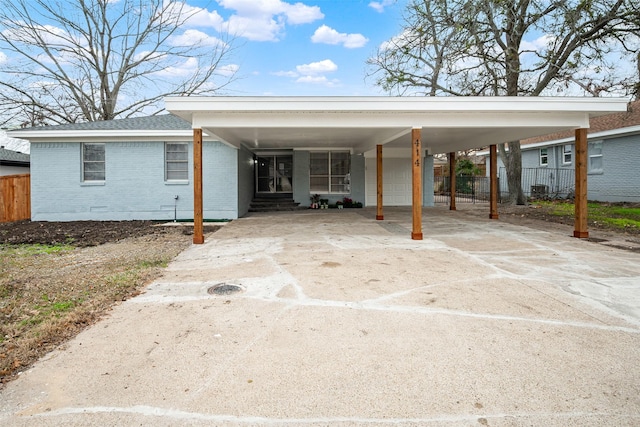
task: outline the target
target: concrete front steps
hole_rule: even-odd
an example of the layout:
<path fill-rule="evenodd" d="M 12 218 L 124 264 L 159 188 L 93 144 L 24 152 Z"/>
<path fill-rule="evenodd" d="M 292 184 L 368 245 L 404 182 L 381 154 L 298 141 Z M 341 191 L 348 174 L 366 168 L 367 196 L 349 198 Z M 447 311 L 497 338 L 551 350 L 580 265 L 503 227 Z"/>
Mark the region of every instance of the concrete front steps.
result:
<path fill-rule="evenodd" d="M 260 197 L 258 197 L 253 199 L 249 208 L 249 212 L 267 212 L 290 211 L 309 209 L 305 206 L 299 206 L 301 203 L 296 202 L 291 198 Z"/>

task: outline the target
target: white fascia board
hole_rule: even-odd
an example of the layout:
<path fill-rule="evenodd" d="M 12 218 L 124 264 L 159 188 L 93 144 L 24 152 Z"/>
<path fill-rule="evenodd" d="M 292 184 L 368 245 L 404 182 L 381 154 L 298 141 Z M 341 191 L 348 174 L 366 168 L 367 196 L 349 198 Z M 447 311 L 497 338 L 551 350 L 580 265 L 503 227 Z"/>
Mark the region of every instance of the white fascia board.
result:
<path fill-rule="evenodd" d="M 251 112 L 298 112 L 302 111 L 367 112 L 381 111 L 410 112 L 513 112 L 517 111 L 524 112 L 584 112 L 594 116 L 616 112 L 626 111 L 628 99 L 624 98 L 537 97 L 167 97 L 165 101 L 165 109 L 185 119 L 190 113 Z"/>
<path fill-rule="evenodd" d="M 19 135 L 17 137 L 34 142 L 68 142 L 80 140 L 84 142 L 89 142 L 102 141 L 106 142 L 147 141 L 176 141 L 193 140 L 193 131 L 189 130 L 170 131 L 166 130 L 94 130 L 87 131 L 74 130 L 44 130 L 40 131 L 13 131 L 12 134 Z M 207 140 L 211 141 L 216 140 L 208 137 Z"/>
<path fill-rule="evenodd" d="M 279 111 L 275 112 L 220 112 L 215 114 L 197 113 L 193 115 L 193 128 L 233 128 L 237 129 L 250 128 L 365 128 L 369 129 L 394 127 L 410 129 L 416 128 L 479 128 L 558 127 L 588 127 L 589 114 L 584 112 L 550 112 L 546 111 L 530 112 L 506 111 L 499 114 L 490 112 L 470 112 L 466 111 L 452 112 L 435 111 L 427 114 L 413 111 L 409 112 L 378 111 L 372 112 L 296 111 L 286 112 Z"/>

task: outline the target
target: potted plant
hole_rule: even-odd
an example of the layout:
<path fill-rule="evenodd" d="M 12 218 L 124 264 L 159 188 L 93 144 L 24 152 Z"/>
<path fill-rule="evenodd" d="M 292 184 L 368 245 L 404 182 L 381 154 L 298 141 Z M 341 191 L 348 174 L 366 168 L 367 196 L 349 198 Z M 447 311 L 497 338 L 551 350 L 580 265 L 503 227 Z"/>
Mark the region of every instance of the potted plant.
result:
<path fill-rule="evenodd" d="M 310 196 L 311 203 L 310 208 L 313 209 L 317 209 L 319 208 L 320 196 L 319 194 L 312 194 L 314 195 Z"/>
<path fill-rule="evenodd" d="M 328 204 L 329 200 L 327 199 L 320 199 L 320 208 L 323 209 L 328 209 Z"/>
<path fill-rule="evenodd" d="M 345 208 L 349 208 L 353 207 L 353 201 L 351 198 L 345 197 L 343 199 L 343 204 Z"/>
<path fill-rule="evenodd" d="M 343 209 L 343 202 L 341 201 L 337 201 L 336 204 L 337 208 L 339 209 Z"/>

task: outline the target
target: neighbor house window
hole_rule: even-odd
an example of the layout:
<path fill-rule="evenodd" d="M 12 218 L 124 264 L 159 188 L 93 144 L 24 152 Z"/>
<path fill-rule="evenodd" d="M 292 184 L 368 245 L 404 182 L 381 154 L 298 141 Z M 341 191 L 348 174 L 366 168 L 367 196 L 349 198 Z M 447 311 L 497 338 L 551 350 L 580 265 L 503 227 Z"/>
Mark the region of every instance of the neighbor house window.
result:
<path fill-rule="evenodd" d="M 82 143 L 82 177 L 83 181 L 105 181 L 105 144 L 99 143 Z"/>
<path fill-rule="evenodd" d="M 165 181 L 182 180 L 188 180 L 188 143 L 165 143 Z"/>
<path fill-rule="evenodd" d="M 347 151 L 333 151 L 329 152 L 310 152 L 310 191 L 313 193 L 349 193 L 350 189 L 350 153 Z"/>
<path fill-rule="evenodd" d="M 588 147 L 588 173 L 602 173 L 603 169 L 603 160 L 602 145 L 602 141 L 598 141 L 594 142 L 589 142 Z"/>
<path fill-rule="evenodd" d="M 542 166 L 546 166 L 548 163 L 548 149 L 546 148 L 541 148 L 540 151 L 540 165 Z"/>
<path fill-rule="evenodd" d="M 572 145 L 568 144 L 563 146 L 563 164 L 571 164 L 572 162 Z"/>

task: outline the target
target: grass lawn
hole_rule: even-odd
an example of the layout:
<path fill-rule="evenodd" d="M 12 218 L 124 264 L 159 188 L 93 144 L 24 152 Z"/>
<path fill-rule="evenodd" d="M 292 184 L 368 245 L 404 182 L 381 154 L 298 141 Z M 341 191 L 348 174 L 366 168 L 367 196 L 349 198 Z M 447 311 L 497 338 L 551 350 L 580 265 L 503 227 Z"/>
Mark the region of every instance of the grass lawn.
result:
<path fill-rule="evenodd" d="M 64 244 L 0 244 L 0 385 L 28 366 L 44 354 L 71 338 L 87 326 L 93 323 L 116 304 L 136 294 L 148 283 L 162 274 L 163 269 L 180 251 L 189 246 L 191 237 L 171 228 L 162 234 L 122 239 L 107 245 L 80 247 Z"/>
<path fill-rule="evenodd" d="M 640 230 L 640 207 L 628 205 L 594 202 L 588 202 L 588 215 L 589 221 L 597 225 L 603 225 L 609 228 L 622 231 L 629 230 Z M 562 217 L 574 217 L 574 206 L 572 202 L 560 201 L 536 201 L 535 204 L 545 208 L 549 214 Z"/>

